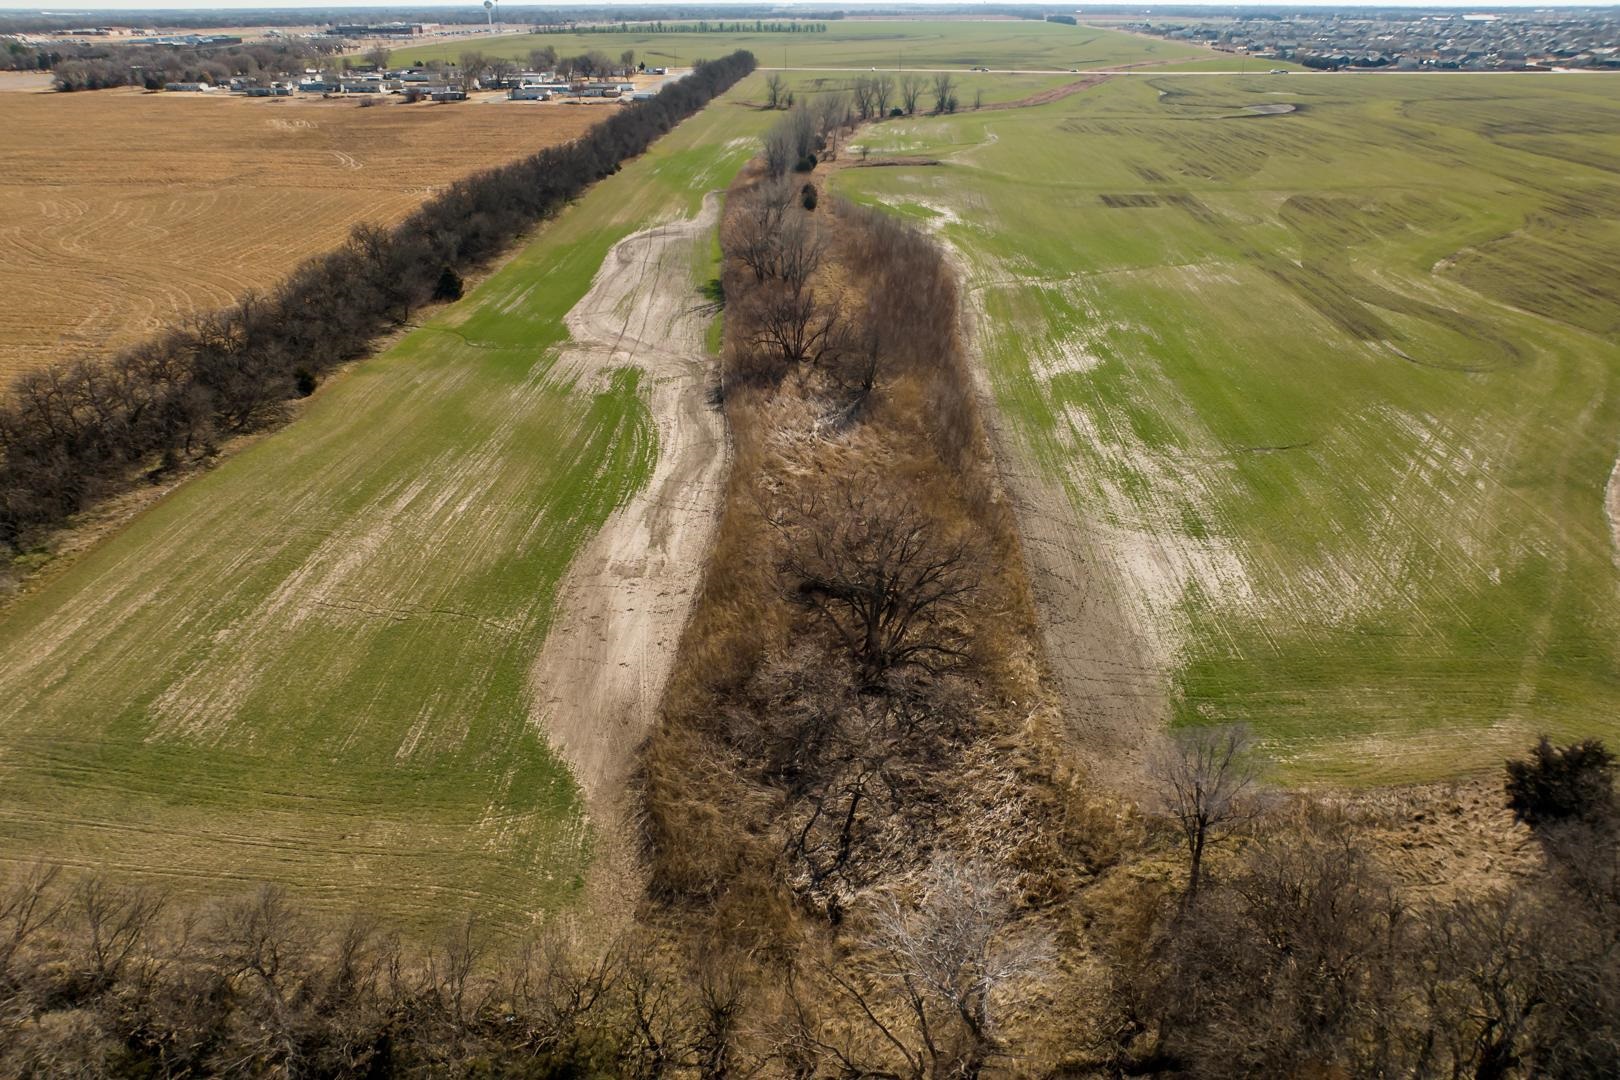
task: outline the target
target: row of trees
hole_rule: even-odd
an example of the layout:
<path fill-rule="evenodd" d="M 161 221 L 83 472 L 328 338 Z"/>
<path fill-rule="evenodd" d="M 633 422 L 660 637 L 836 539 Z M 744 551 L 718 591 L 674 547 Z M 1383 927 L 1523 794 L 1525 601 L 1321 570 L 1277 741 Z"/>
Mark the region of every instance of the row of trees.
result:
<path fill-rule="evenodd" d="M 151 46 L 121 45 L 53 46 L 50 51 L 55 89 L 66 92 L 136 85 L 157 90 L 170 81 L 197 81 L 221 83 L 238 76 L 266 80 L 327 60 L 340 46 L 295 38 L 278 41 L 218 46 Z"/>
<path fill-rule="evenodd" d="M 133 483 L 140 469 L 162 472 L 191 457 L 212 453 L 220 438 L 263 424 L 304 380 L 363 354 L 379 334 L 406 323 L 415 309 L 445 295 L 445 282 L 498 253 L 517 236 L 549 215 L 754 69 L 753 55 L 741 52 L 697 68 L 691 77 L 666 87 L 656 98 L 621 109 L 573 142 L 458 181 L 391 230 L 362 224 L 339 250 L 308 261 L 278 286 L 221 311 L 192 316 L 167 333 L 123 351 L 107 361 L 77 360 L 26 373 L 14 381 L 0 411 L 0 544 L 17 551 L 107 493 Z"/>
<path fill-rule="evenodd" d="M 633 74 L 637 69 L 636 52 L 631 49 L 623 50 L 616 61 L 600 50 L 592 50 L 576 56 L 560 57 L 554 47 L 547 46 L 529 51 L 527 59 L 532 70 L 553 72 L 562 76 L 577 76 L 587 78 Z M 459 56 L 458 76 L 468 84 L 490 77 L 501 81 L 517 73 L 519 66 L 515 60 L 503 57 L 486 57 L 482 52 L 470 51 Z"/>
<path fill-rule="evenodd" d="M 834 948 L 806 934 L 792 963 L 717 937 L 687 953 L 646 929 L 591 943 L 554 926 L 532 938 L 497 937 L 467 918 L 416 944 L 369 915 L 321 920 L 271 886 L 201 908 L 152 888 L 38 867 L 15 870 L 0 885 L 0 1067 L 10 1076 L 265 1076 L 298 1077 L 529 1076 L 888 1076 L 922 1080 L 1037 1071 L 1023 1036 L 1008 1040 L 1012 1006 L 1048 1017 L 1059 999 L 1038 989 L 1060 979 L 1069 942 L 1016 930 L 1017 900 L 1001 867 L 936 855 L 913 877 L 906 897 L 882 893 Z M 1086 966 L 1112 980 L 1084 1003 L 1100 1034 L 1052 1029 L 1067 1076 L 1303 1076 L 1475 1078 L 1614 1076 L 1620 1069 L 1620 876 L 1612 758 L 1589 744 L 1524 762 L 1541 789 L 1566 785 L 1572 760 L 1584 793 L 1579 811 L 1535 818 L 1547 870 L 1488 891 L 1467 888 L 1445 902 L 1418 901 L 1383 869 L 1342 813 L 1312 805 L 1263 832 L 1198 893 L 1143 933 L 1135 918 L 1090 923 Z M 972 702 L 859 693 L 829 713 L 825 677 L 799 667 L 800 686 L 777 683 L 783 725 L 808 726 L 794 745 L 785 726 L 761 750 L 794 798 L 790 856 L 815 868 L 873 837 L 848 823 L 871 810 L 844 807 L 864 785 L 869 803 L 927 796 L 898 743 L 937 740 L 942 770 L 962 751 L 961 732 L 940 725 Z M 815 785 L 828 763 L 848 761 L 841 785 Z"/>
<path fill-rule="evenodd" d="M 891 75 L 859 76 L 850 85 L 849 91 L 818 95 L 808 108 L 818 116 L 836 116 L 840 118 L 839 126 L 892 116 L 916 115 L 924 92 L 933 91 L 933 114 L 954 113 L 958 107 L 955 76 L 941 71 L 928 78 L 916 75 L 904 75 L 897 82 Z M 767 75 L 765 107 L 769 109 L 793 109 L 796 99 L 781 75 L 774 73 Z M 975 95 L 974 107 L 979 108 L 979 95 Z"/>
<path fill-rule="evenodd" d="M 755 20 L 751 22 L 699 21 L 686 23 L 657 21 L 644 22 L 588 23 L 583 25 L 546 23 L 534 25 L 534 33 L 601 34 L 638 33 L 824 33 L 829 29 L 826 22 L 778 21 Z M 835 13 L 832 18 L 842 18 L 841 13 Z"/>
<path fill-rule="evenodd" d="M 334 923 L 316 917 L 272 887 L 201 909 L 157 891 L 90 877 L 67 882 L 51 869 L 37 868 L 0 885 L 0 1066 L 8 1077 L 325 1077 L 562 1076 L 651 1078 L 679 1073 L 724 1076 L 746 985 L 732 966 L 717 960 L 689 970 L 660 958 L 643 935 L 582 946 L 560 930 L 522 941 L 495 937 L 470 920 L 460 920 L 427 944 L 407 944 L 396 930 L 362 914 Z"/>

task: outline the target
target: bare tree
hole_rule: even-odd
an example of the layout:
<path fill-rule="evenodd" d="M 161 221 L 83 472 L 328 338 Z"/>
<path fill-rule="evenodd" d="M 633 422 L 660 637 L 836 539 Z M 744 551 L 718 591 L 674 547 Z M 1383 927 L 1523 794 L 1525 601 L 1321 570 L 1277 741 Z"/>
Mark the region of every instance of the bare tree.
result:
<path fill-rule="evenodd" d="M 810 280 L 822 264 L 825 250 L 821 230 L 812 218 L 804 214 L 789 213 L 775 237 L 772 275 L 795 292 L 808 289 Z"/>
<path fill-rule="evenodd" d="M 72 890 L 71 907 L 82 926 L 83 967 L 93 987 L 100 991 L 118 982 L 131 956 L 143 946 L 165 906 L 165 897 L 141 888 L 113 884 L 98 876 L 81 880 Z"/>
<path fill-rule="evenodd" d="M 817 138 L 816 119 L 807 108 L 793 108 L 766 132 L 762 141 L 767 174 L 773 178 L 781 176 L 789 169 L 797 166 L 814 152 Z"/>
<path fill-rule="evenodd" d="M 466 90 L 473 90 L 482 77 L 488 70 L 488 61 L 480 51 L 470 51 L 461 54 L 459 61 L 459 76 L 462 88 Z"/>
<path fill-rule="evenodd" d="M 1208 847 L 1229 835 L 1235 828 L 1253 817 L 1254 806 L 1246 797 L 1255 780 L 1251 739 L 1246 729 L 1238 726 L 1223 728 L 1201 728 L 1169 744 L 1150 766 L 1162 810 L 1177 822 L 1188 848 L 1190 870 L 1186 898 L 1191 902 L 1200 888 L 1203 858 Z"/>
<path fill-rule="evenodd" d="M 486 67 L 492 86 L 498 86 L 513 77 L 517 71 L 517 65 L 515 61 L 502 57 L 497 57 L 489 60 Z"/>
<path fill-rule="evenodd" d="M 796 162 L 803 160 L 815 151 L 818 133 L 816 117 L 812 113 L 809 106 L 791 109 L 781 123 L 791 137 Z"/>
<path fill-rule="evenodd" d="M 766 97 L 766 109 L 775 110 L 782 107 L 784 95 L 784 81 L 781 75 L 775 72 L 768 74 L 765 81 Z"/>
<path fill-rule="evenodd" d="M 780 237 L 784 220 L 794 200 L 794 193 L 790 183 L 784 180 L 761 182 L 740 196 L 728 211 L 724 224 L 722 242 L 726 253 L 739 259 L 752 270 L 758 283 L 777 276 Z"/>
<path fill-rule="evenodd" d="M 955 83 L 954 78 L 950 73 L 940 72 L 933 76 L 934 113 L 938 114 L 955 111 L 955 104 L 954 91 Z"/>
<path fill-rule="evenodd" d="M 775 356 L 787 368 L 815 368 L 840 357 L 848 346 L 849 329 L 835 299 L 825 299 L 814 290 L 806 286 L 795 288 L 782 282 L 762 287 L 758 299 L 751 301 L 749 313 L 754 327 L 751 344 Z"/>
<path fill-rule="evenodd" d="M 28 940 L 56 918 L 64 902 L 53 894 L 52 887 L 60 871 L 58 866 L 41 864 L 33 867 L 25 874 L 11 883 L 0 896 L 0 981 L 11 978 L 13 962 Z"/>
<path fill-rule="evenodd" d="M 874 982 L 865 985 L 844 971 L 829 971 L 832 981 L 856 1006 L 861 1016 L 906 1063 L 905 1075 L 916 1077 L 978 1077 L 1000 1049 L 994 1014 L 996 996 L 1041 973 L 1052 961 L 1050 942 L 1041 934 L 1015 934 L 1015 911 L 994 870 L 984 865 L 964 865 L 943 857 L 932 864 L 923 881 L 923 894 L 914 908 L 891 899 L 876 912 L 867 945 L 883 960 Z"/>
<path fill-rule="evenodd" d="M 875 104 L 874 97 L 874 80 L 862 75 L 856 79 L 852 85 L 852 95 L 856 111 L 860 119 L 864 121 L 872 116 Z"/>
<path fill-rule="evenodd" d="M 894 90 L 894 80 L 889 75 L 883 75 L 873 79 L 872 92 L 872 98 L 876 116 L 881 118 L 888 114 Z"/>
<path fill-rule="evenodd" d="M 918 100 L 925 87 L 924 81 L 920 76 L 906 75 L 901 78 L 899 85 L 900 96 L 903 109 L 906 115 L 914 115 L 916 111 Z"/>
<path fill-rule="evenodd" d="M 551 46 L 546 46 L 538 49 L 531 50 L 528 55 L 528 61 L 532 70 L 543 72 L 551 72 L 557 67 L 558 59 L 555 47 Z"/>
<path fill-rule="evenodd" d="M 629 75 L 634 71 L 636 62 L 636 52 L 632 49 L 626 49 L 621 54 L 619 60 L 624 74 Z"/>
<path fill-rule="evenodd" d="M 975 90 L 973 105 L 973 109 L 977 111 L 982 107 L 983 91 L 981 88 Z"/>
<path fill-rule="evenodd" d="M 910 664 L 932 669 L 960 658 L 963 652 L 948 621 L 978 587 L 977 552 L 967 540 L 943 535 L 937 523 L 907 497 L 875 491 L 868 485 L 846 485 L 827 497 L 812 495 L 778 519 L 789 535 L 783 569 L 792 577 L 792 597 L 821 616 L 859 664 L 863 681 L 874 684 L 886 671 Z"/>
<path fill-rule="evenodd" d="M 367 49 L 362 55 L 363 59 L 378 71 L 383 71 L 387 70 L 391 53 L 387 46 L 379 44 Z"/>
<path fill-rule="evenodd" d="M 795 142 L 791 132 L 783 124 L 777 124 L 767 131 L 762 138 L 763 157 L 767 175 L 772 178 L 780 178 L 794 165 L 797 159 L 794 155 Z"/>
<path fill-rule="evenodd" d="M 825 140 L 832 153 L 836 155 L 838 134 L 850 122 L 852 106 L 850 97 L 844 93 L 823 95 L 815 104 L 815 124 L 821 138 Z"/>

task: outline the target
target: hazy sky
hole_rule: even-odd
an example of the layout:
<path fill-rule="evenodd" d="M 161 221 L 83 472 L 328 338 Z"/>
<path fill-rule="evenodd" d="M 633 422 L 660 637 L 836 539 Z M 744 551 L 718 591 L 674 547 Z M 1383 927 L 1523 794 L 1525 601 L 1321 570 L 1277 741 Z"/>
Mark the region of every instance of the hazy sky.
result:
<path fill-rule="evenodd" d="M 252 10 L 343 6 L 430 7 L 463 6 L 440 0 L 381 0 L 369 5 L 362 0 L 228 0 L 224 2 L 201 2 L 197 0 L 171 0 L 155 3 L 150 0 L 98 0 L 82 5 L 39 7 L 16 5 L 0 0 L 0 11 L 46 11 L 65 14 L 91 11 L 188 10 Z M 1548 7 L 1546 0 L 1493 0 L 1486 5 L 1464 0 L 1440 0 L 1422 3 L 1385 0 L 1368 6 L 1389 7 L 1399 6 L 1431 8 L 1518 7 Z M 559 0 L 567 6 L 584 6 L 599 2 L 605 7 L 610 2 L 619 4 L 643 2 L 647 0 Z M 1348 7 L 1357 6 L 1323 0 L 1288 0 L 1294 6 L 1329 7 Z M 858 12 L 861 6 L 857 1 L 838 5 L 847 11 Z M 481 0 L 462 0 L 469 9 L 481 8 Z M 1153 3 L 1155 9 L 1169 9 L 1177 6 L 1172 3 Z M 727 0 L 700 0 L 705 3 L 725 3 Z M 1083 11 L 1087 4 L 1077 3 L 1077 9 Z M 1211 0 L 1189 0 L 1189 2 L 1207 3 Z M 756 4 L 759 0 L 736 0 Z"/>

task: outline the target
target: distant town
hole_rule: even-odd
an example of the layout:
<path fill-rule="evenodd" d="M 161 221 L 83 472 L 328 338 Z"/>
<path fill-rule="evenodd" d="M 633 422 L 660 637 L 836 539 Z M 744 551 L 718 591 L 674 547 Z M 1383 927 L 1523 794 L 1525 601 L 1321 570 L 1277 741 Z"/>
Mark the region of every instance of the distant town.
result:
<path fill-rule="evenodd" d="M 1291 61 L 1313 69 L 1470 70 L 1620 70 L 1620 12 L 1609 10 L 1544 9 L 1494 12 L 1361 10 L 1240 13 L 1232 18 L 1143 13 L 1140 18 L 1107 21 L 1118 28 L 1180 41 L 1205 43 L 1217 50 L 1272 60 Z"/>

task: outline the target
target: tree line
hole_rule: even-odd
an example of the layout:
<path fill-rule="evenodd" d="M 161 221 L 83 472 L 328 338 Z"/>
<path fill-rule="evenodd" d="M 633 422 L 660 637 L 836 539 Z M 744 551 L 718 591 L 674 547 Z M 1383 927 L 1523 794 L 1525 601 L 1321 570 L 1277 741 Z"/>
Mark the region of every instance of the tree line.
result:
<path fill-rule="evenodd" d="M 716 956 L 692 969 L 660 954 L 644 932 L 588 942 L 557 927 L 521 940 L 499 936 L 466 917 L 418 944 L 363 912 L 336 921 L 315 916 L 273 886 L 197 908 L 159 890 L 90 877 L 67 881 L 53 868 L 38 865 L 0 884 L 0 1071 L 15 1077 L 279 1077 L 283 1078 L 524 1077 L 655 1078 L 679 1073 L 724 1076 L 746 985 L 727 956 Z"/>
<path fill-rule="evenodd" d="M 756 20 L 751 22 L 732 22 L 700 20 L 688 23 L 643 22 L 589 23 L 583 25 L 544 23 L 533 26 L 534 33 L 603 34 L 634 33 L 824 33 L 829 28 L 825 22 L 777 21 Z"/>
<path fill-rule="evenodd" d="M 40 68 L 54 71 L 53 88 L 65 92 L 136 85 L 159 90 L 169 81 L 195 81 L 219 84 L 238 76 L 268 80 L 325 60 L 341 48 L 337 44 L 312 42 L 305 39 L 288 39 L 280 41 L 214 46 L 117 45 L 54 46 L 41 52 Z"/>
<path fill-rule="evenodd" d="M 363 355 L 379 335 L 404 324 L 421 305 L 459 295 L 461 273 L 490 259 L 524 231 L 544 219 L 754 69 L 753 55 L 740 51 L 718 61 L 699 64 L 690 76 L 665 87 L 655 98 L 620 109 L 575 141 L 457 181 L 393 228 L 359 225 L 341 248 L 308 261 L 265 293 L 251 293 L 229 308 L 188 317 L 170 330 L 102 360 L 79 359 L 25 373 L 14 380 L 0 408 L 0 545 L 18 552 L 98 499 L 215 452 L 220 439 L 264 424 L 284 402 L 336 366 Z"/>
<path fill-rule="evenodd" d="M 1594 741 L 1559 747 L 1545 741 L 1507 770 L 1506 798 L 1534 833 L 1544 866 L 1507 886 L 1422 902 L 1379 865 L 1344 812 L 1315 802 L 1266 810 L 1273 820 L 1193 893 L 1137 877 L 1120 911 L 1085 901 L 1086 882 L 1056 902 L 1085 908 L 1076 936 L 1017 936 L 1016 910 L 1039 906 L 990 867 L 936 860 L 844 921 L 839 945 L 819 948 L 814 925 L 762 949 L 761 914 L 725 902 L 681 914 L 710 931 L 687 938 L 658 922 L 590 939 L 561 921 L 525 936 L 500 935 L 466 916 L 412 937 L 366 913 L 321 918 L 270 885 L 200 906 L 156 887 L 26 865 L 0 879 L 0 1072 L 17 1077 L 548 1078 L 886 1077 L 931 1080 L 988 1075 L 1226 1077 L 1592 1078 L 1620 1070 L 1620 887 L 1613 755 Z M 832 738 L 772 764 L 787 776 L 852 751 L 837 740 L 856 737 L 907 799 L 927 795 L 900 765 L 909 752 L 880 746 L 907 729 L 933 743 L 952 702 L 933 702 L 933 720 L 887 693 L 855 696 Z M 1230 793 L 1244 773 L 1243 740 L 1220 732 L 1169 752 L 1176 763 Z M 801 725 L 828 702 L 788 692 L 778 724 Z M 926 751 L 946 763 L 962 750 L 959 732 Z M 809 852 L 848 833 L 838 814 Z M 1065 977 L 1065 953 L 1090 973 L 1086 984 Z"/>

